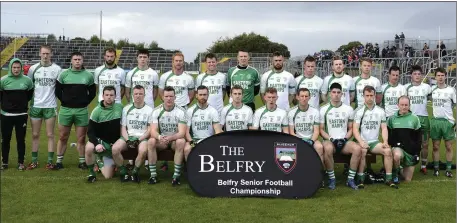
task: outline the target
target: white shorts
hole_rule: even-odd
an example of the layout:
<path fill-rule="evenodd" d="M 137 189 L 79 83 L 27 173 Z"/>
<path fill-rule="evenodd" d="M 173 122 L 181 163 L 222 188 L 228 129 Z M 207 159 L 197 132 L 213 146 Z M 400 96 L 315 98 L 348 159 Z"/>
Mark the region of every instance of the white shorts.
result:
<path fill-rule="evenodd" d="M 103 156 L 103 162 L 104 166 L 111 167 L 115 166 L 114 160 L 110 157 Z"/>

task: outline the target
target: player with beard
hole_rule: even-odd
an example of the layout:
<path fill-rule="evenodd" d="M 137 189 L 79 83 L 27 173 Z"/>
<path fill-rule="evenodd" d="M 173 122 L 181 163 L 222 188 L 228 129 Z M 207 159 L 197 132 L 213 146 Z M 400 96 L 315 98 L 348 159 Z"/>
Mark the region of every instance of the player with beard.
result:
<path fill-rule="evenodd" d="M 315 75 L 316 62 L 315 58 L 311 56 L 307 56 L 304 61 L 304 74 L 296 78 L 295 80 L 297 84 L 296 89 L 298 90 L 304 88 L 308 89 L 310 93 L 309 105 L 319 110 L 320 106 L 321 95 L 320 94 L 323 83 L 323 79 Z M 294 104 L 298 104 L 297 98 L 294 98 Z"/>
<path fill-rule="evenodd" d="M 343 60 L 339 57 L 334 57 L 332 64 L 333 73 L 329 75 L 324 78 L 321 90 L 321 97 L 323 102 L 328 102 L 329 96 L 328 94 L 330 86 L 334 83 L 340 84 L 342 88 L 342 94 L 341 99 L 344 104 L 350 106 L 352 101 L 354 100 L 355 95 L 354 91 L 355 91 L 353 79 L 352 77 L 344 73 L 344 65 Z"/>
<path fill-rule="evenodd" d="M 222 132 L 221 127 L 219 121 L 219 114 L 216 109 L 207 103 L 209 90 L 206 86 L 202 85 L 197 88 L 197 94 L 196 96 L 197 102 L 187 110 L 187 119 L 188 117 L 186 136 L 186 144 L 184 148 L 184 153 L 186 162 L 188 156 L 195 145 L 206 138 L 211 136 Z"/>
<path fill-rule="evenodd" d="M 361 69 L 361 73 L 360 75 L 353 78 L 354 85 L 355 91 L 355 102 L 356 106 L 355 107 L 357 108 L 364 105 L 364 101 L 363 92 L 364 86 L 371 86 L 375 88 L 376 90 L 376 104 L 380 104 L 382 96 L 381 93 L 382 93 L 381 88 L 381 84 L 378 78 L 371 76 L 372 63 L 372 59 L 368 58 L 361 58 L 360 61 Z"/>
<path fill-rule="evenodd" d="M 288 135 L 289 131 L 287 112 L 277 106 L 276 102 L 278 97 L 277 94 L 277 90 L 274 88 L 267 88 L 264 95 L 265 106 L 260 108 L 255 111 L 252 125 L 253 126 L 249 128 L 253 130 L 273 131 L 287 133 Z"/>
<path fill-rule="evenodd" d="M 236 85 L 231 88 L 231 94 L 232 102 L 225 106 L 222 111 L 221 116 L 220 122 L 224 130 L 224 131 L 247 130 L 252 124 L 252 119 L 253 113 L 251 108 L 247 106 L 242 103 L 243 94 L 243 90 L 240 86 Z"/>
<path fill-rule="evenodd" d="M 205 57 L 205 61 L 207 66 L 207 71 L 197 76 L 196 81 L 196 87 L 204 85 L 209 89 L 208 104 L 217 110 L 219 114 L 220 114 L 224 106 L 224 99 L 226 88 L 225 90 L 226 82 L 226 76 L 222 73 L 217 71 L 217 59 L 216 55 L 212 53 L 208 53 Z"/>
<path fill-rule="evenodd" d="M 278 94 L 277 104 L 280 109 L 287 111 L 290 109 L 290 103 L 294 99 L 295 95 L 295 91 L 296 83 L 293 75 L 290 73 L 284 70 L 284 56 L 278 52 L 274 52 L 272 59 L 273 69 L 263 74 L 260 83 L 260 88 L 261 98 L 264 104 L 266 103 L 264 99 L 264 95 L 267 88 L 274 88 L 277 90 Z"/>
<path fill-rule="evenodd" d="M 106 48 L 104 58 L 105 64 L 95 69 L 94 74 L 94 81 L 97 86 L 98 90 L 98 96 L 99 94 L 98 100 L 99 102 L 103 100 L 103 89 L 107 86 L 114 86 L 116 90 L 116 95 L 115 102 L 122 104 L 122 99 L 124 95 L 125 89 L 125 82 L 126 74 L 124 70 L 115 63 L 116 54 L 116 50 L 113 48 Z"/>

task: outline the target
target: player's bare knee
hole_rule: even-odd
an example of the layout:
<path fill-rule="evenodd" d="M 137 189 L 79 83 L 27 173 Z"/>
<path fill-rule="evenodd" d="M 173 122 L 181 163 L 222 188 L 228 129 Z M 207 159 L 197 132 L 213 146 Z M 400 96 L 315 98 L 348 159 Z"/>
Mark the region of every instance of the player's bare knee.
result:
<path fill-rule="evenodd" d="M 32 132 L 32 139 L 34 140 L 38 140 L 40 136 L 39 132 Z"/>
<path fill-rule="evenodd" d="M 85 146 L 85 150 L 86 154 L 88 154 L 94 152 L 95 148 L 95 147 L 91 142 L 87 142 Z"/>
<path fill-rule="evenodd" d="M 176 147 L 176 152 L 178 152 L 178 150 L 182 152 L 184 149 L 186 141 L 183 139 L 177 139 L 175 143 Z"/>
<path fill-rule="evenodd" d="M 155 147 L 157 140 L 155 138 L 151 137 L 152 138 L 149 138 L 147 142 L 148 148 L 153 147 Z"/>
<path fill-rule="evenodd" d="M 387 158 L 391 158 L 392 156 L 392 151 L 389 149 L 383 149 L 382 151 L 382 155 Z"/>

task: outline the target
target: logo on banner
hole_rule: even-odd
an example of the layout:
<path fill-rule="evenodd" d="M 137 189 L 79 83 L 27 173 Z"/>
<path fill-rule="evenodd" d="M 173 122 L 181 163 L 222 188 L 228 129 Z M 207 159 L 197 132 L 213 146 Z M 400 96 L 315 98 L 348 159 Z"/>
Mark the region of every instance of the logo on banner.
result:
<path fill-rule="evenodd" d="M 285 173 L 287 174 L 291 173 L 294 169 L 296 165 L 297 161 L 297 144 L 293 143 L 275 143 L 274 149 L 275 151 L 275 159 L 276 163 L 281 170 Z"/>

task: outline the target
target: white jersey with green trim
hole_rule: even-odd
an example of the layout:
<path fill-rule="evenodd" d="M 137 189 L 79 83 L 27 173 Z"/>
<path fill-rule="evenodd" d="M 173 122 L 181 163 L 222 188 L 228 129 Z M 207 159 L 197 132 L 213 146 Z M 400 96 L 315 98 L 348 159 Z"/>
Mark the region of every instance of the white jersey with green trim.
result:
<path fill-rule="evenodd" d="M 414 86 L 414 85 L 410 83 L 405 85 L 406 93 L 410 100 L 410 109 L 412 113 L 418 116 L 427 116 L 428 118 L 428 114 L 427 107 L 428 97 L 431 93 L 431 86 L 425 83 L 421 83 L 420 85 Z"/>
<path fill-rule="evenodd" d="M 188 120 L 187 124 L 189 128 L 192 139 L 197 140 L 201 140 L 211 136 L 215 134 L 214 127 L 213 129 L 213 124 L 219 124 L 220 118 L 218 111 L 213 107 L 211 105 L 207 105 L 207 107 L 203 109 L 196 103 L 187 109 L 187 116 Z"/>
<path fill-rule="evenodd" d="M 339 83 L 342 87 L 342 97 L 341 99 L 344 104 L 348 105 L 352 104 L 350 102 L 350 92 L 352 92 L 355 90 L 353 78 L 350 76 L 346 74 L 340 77 L 336 77 L 334 74 L 330 74 L 332 75 L 329 75 L 324 78 L 321 90 L 322 95 L 323 94 L 327 94 L 327 98 L 331 98 L 330 97 L 329 93 L 331 84 L 335 83 Z"/>
<path fill-rule="evenodd" d="M 158 125 L 159 134 L 165 136 L 169 136 L 178 133 L 178 125 L 179 123 L 183 124 L 187 126 L 188 119 L 185 109 L 175 104 L 171 110 L 167 111 L 162 103 L 161 105 L 157 106 L 152 113 L 153 123 Z"/>
<path fill-rule="evenodd" d="M 388 83 L 384 83 L 381 87 L 383 98 L 382 96 L 381 106 L 385 109 L 386 117 L 389 117 L 393 115 L 399 110 L 398 107 L 398 97 L 406 95 L 406 91 L 405 87 L 401 84 L 396 84 L 398 85 L 394 86 Z"/>
<path fill-rule="evenodd" d="M 40 62 L 30 67 L 27 76 L 33 81 L 34 85 L 34 93 L 33 98 L 31 103 L 31 107 L 40 108 L 57 108 L 57 102 L 55 92 L 56 81 L 58 77 L 62 71 L 61 67 L 53 63 L 49 66 L 42 66 Z"/>
<path fill-rule="evenodd" d="M 281 109 L 278 107 L 276 109 L 272 110 L 268 110 L 266 106 L 262 106 L 262 107 L 258 109 L 255 111 L 252 126 L 261 130 L 270 131 L 282 132 L 282 128 L 284 127 L 288 127 L 288 120 L 287 113 L 285 110 Z"/>
<path fill-rule="evenodd" d="M 130 93 L 131 97 L 130 102 L 133 103 L 133 88 L 137 85 L 142 85 L 145 90 L 145 96 L 144 100 L 146 104 L 152 108 L 155 108 L 154 101 L 153 89 L 157 87 L 158 85 L 159 80 L 158 73 L 152 69 L 150 68 L 149 68 L 145 70 L 141 70 L 137 67 L 128 72 L 126 76 L 125 85 L 126 88 L 130 88 Z"/>
<path fill-rule="evenodd" d="M 116 91 L 116 95 L 115 102 L 118 103 L 122 103 L 121 92 L 121 87 L 124 87 L 125 85 L 126 74 L 124 70 L 120 67 L 116 65 L 112 68 L 109 68 L 105 66 L 107 65 L 102 65 L 104 66 L 97 67 L 94 72 L 94 82 L 98 87 L 98 100 L 99 102 L 103 100 L 103 88 L 110 85 L 115 87 Z"/>
<path fill-rule="evenodd" d="M 291 109 L 288 113 L 288 118 L 289 126 L 294 126 L 294 130 L 297 137 L 304 139 L 311 139 L 314 133 L 314 126 L 318 125 L 320 124 L 319 109 L 309 106 L 307 110 L 301 110 L 298 105 Z"/>
<path fill-rule="evenodd" d="M 149 129 L 150 124 L 152 124 L 152 113 L 153 109 L 146 104 L 141 108 L 136 108 L 133 104 L 129 104 L 123 108 L 122 120 L 121 121 L 123 126 L 127 127 L 127 132 L 129 137 L 136 137 L 138 138 L 145 134 Z"/>
<path fill-rule="evenodd" d="M 325 125 L 325 131 L 331 138 L 336 139 L 344 139 L 348 131 L 348 124 L 353 121 L 354 115 L 354 111 L 352 107 L 343 103 L 337 107 L 332 106 L 330 102 L 320 108 L 320 123 Z"/>
<path fill-rule="evenodd" d="M 248 129 L 248 127 L 252 126 L 252 122 L 253 114 L 252 109 L 248 106 L 244 105 L 244 104 L 239 108 L 234 107 L 232 103 L 230 103 L 223 108 L 221 114 L 220 122 L 222 126 L 225 126 L 225 131 L 246 130 Z"/>
<path fill-rule="evenodd" d="M 380 107 L 376 105 L 370 110 L 366 105 L 364 105 L 355 110 L 355 115 L 354 122 L 360 124 L 359 130 L 362 139 L 368 143 L 370 143 L 378 141 L 382 123 L 386 123 L 386 115 L 384 110 Z"/>
<path fill-rule="evenodd" d="M 301 88 L 307 88 L 310 92 L 310 96 L 309 105 L 319 110 L 320 106 L 321 91 L 323 83 L 323 79 L 315 75 L 312 76 L 314 77 L 309 78 L 304 76 L 303 74 L 295 79 L 297 84 L 296 90 L 297 90 Z"/>
<path fill-rule="evenodd" d="M 178 75 L 174 74 L 171 70 L 161 75 L 159 82 L 159 89 L 163 89 L 168 86 L 170 86 L 174 88 L 176 97 L 175 102 L 177 105 L 182 107 L 186 106 L 191 102 L 189 98 L 188 92 L 192 90 L 195 90 L 195 85 L 193 77 L 191 75 L 184 71 L 182 74 Z"/>
<path fill-rule="evenodd" d="M 360 75 L 353 78 L 354 85 L 355 91 L 355 97 L 356 107 L 359 107 L 364 105 L 364 103 L 363 90 L 365 86 L 372 86 L 375 90 L 377 94 L 378 94 L 382 93 L 381 88 L 381 83 L 377 77 L 371 76 L 367 78 L 362 78 Z"/>
<path fill-rule="evenodd" d="M 220 114 L 224 106 L 224 95 L 223 90 L 225 90 L 226 82 L 227 78 L 226 75 L 220 72 L 215 73 L 217 74 L 209 74 L 203 73 L 197 76 L 196 80 L 195 91 L 199 86 L 203 85 L 207 87 L 209 91 L 208 100 L 208 104 L 210 105 L 217 110 L 219 114 Z"/>
<path fill-rule="evenodd" d="M 455 123 L 455 119 L 453 115 L 453 109 L 455 105 L 457 102 L 456 89 L 450 86 L 446 86 L 445 88 L 439 88 L 436 84 L 432 89 L 433 116 L 433 117 L 438 118 L 444 118 L 451 122 L 453 124 Z"/>
<path fill-rule="evenodd" d="M 286 71 L 277 72 L 273 70 L 269 70 L 261 76 L 260 87 L 260 93 L 265 94 L 265 92 L 268 87 L 272 87 L 276 89 L 278 97 L 277 102 L 277 106 L 281 109 L 287 111 L 290 109 L 289 94 L 295 94 L 296 83 L 293 75 Z"/>

